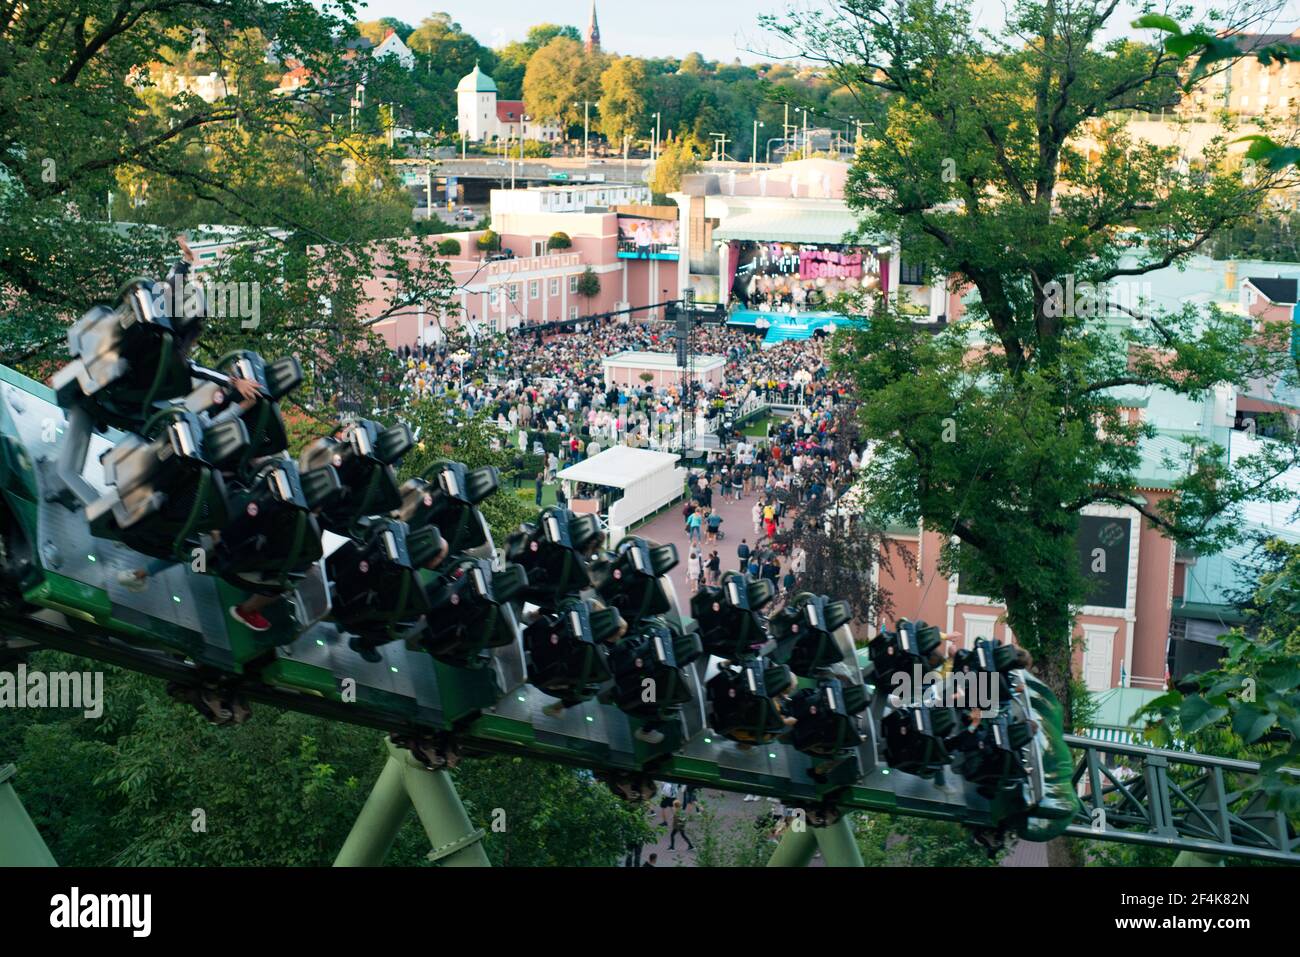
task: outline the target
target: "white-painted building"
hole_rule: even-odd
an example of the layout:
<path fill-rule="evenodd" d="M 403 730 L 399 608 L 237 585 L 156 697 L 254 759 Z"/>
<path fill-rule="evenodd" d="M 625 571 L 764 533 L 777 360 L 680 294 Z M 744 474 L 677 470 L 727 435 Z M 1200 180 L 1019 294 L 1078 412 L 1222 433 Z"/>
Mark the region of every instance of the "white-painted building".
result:
<path fill-rule="evenodd" d="M 490 194 L 490 209 L 492 217 L 515 213 L 583 213 L 593 209 L 605 209 L 615 206 L 650 204 L 651 189 L 645 184 L 599 184 L 535 187 L 520 189 L 493 189 Z"/>
<path fill-rule="evenodd" d="M 523 100 L 498 100 L 498 89 L 493 79 L 482 71 L 477 63 L 474 70 L 463 78 L 457 86 L 458 133 L 470 141 L 479 142 L 495 140 L 536 140 L 546 142 L 557 142 L 564 132 L 556 121 L 539 122 L 526 114 Z"/>

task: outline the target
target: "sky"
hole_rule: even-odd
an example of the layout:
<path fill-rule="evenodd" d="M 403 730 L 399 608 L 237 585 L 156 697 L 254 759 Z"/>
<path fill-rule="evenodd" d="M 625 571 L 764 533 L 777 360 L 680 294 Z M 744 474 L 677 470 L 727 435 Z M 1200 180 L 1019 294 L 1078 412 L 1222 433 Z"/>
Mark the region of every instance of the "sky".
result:
<path fill-rule="evenodd" d="M 784 12 L 791 7 L 826 6 L 818 0 L 596 0 L 604 50 L 643 57 L 680 56 L 695 51 L 712 60 L 753 62 L 771 58 L 775 41 L 758 25 L 759 14 Z M 528 27 L 544 21 L 586 28 L 591 0 L 374 0 L 364 3 L 363 19 L 392 16 L 415 26 L 432 11 L 446 11 L 482 44 L 494 48 L 524 37 Z M 971 0 L 979 25 L 992 28 L 1004 22 L 1005 0 Z M 1287 0 L 1273 30 L 1286 33 L 1300 26 L 1300 0 Z M 1122 31 L 1133 18 L 1132 14 L 1113 18 L 1118 31 Z"/>

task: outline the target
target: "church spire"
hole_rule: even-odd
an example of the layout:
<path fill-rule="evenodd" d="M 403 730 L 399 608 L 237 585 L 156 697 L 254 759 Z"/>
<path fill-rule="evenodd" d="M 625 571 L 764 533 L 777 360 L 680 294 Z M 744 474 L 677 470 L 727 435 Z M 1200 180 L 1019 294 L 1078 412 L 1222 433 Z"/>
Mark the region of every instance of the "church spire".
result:
<path fill-rule="evenodd" d="M 591 10 L 589 22 L 586 32 L 584 43 L 584 48 L 587 53 L 600 52 L 600 32 L 597 18 L 596 5 L 595 0 L 592 0 Z"/>

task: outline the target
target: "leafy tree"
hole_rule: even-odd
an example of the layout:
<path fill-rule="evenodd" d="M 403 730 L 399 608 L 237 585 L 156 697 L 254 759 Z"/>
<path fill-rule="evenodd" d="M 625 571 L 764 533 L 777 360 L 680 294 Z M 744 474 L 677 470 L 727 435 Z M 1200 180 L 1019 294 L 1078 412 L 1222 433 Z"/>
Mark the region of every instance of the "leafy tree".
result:
<path fill-rule="evenodd" d="M 445 239 L 438 242 L 437 249 L 438 255 L 447 257 L 460 255 L 461 250 L 461 244 L 458 240 L 452 239 Z"/>
<path fill-rule="evenodd" d="M 493 866 L 541 867 L 570 866 L 614 866 L 631 843 L 643 843 L 654 838 L 642 808 L 624 803 L 590 775 L 555 763 L 518 757 L 492 757 L 463 762 L 455 772 L 457 786 L 473 822 L 488 832 L 484 844 Z"/>
<path fill-rule="evenodd" d="M 643 61 L 632 57 L 622 57 L 612 61 L 601 77 L 602 96 L 601 101 L 600 130 L 610 143 L 620 147 L 626 137 L 635 137 L 642 127 L 646 107 L 645 94 L 647 79 Z"/>
<path fill-rule="evenodd" d="M 577 294 L 586 300 L 590 309 L 590 300 L 600 294 L 601 286 L 599 277 L 589 265 L 578 279 Z"/>
<path fill-rule="evenodd" d="M 485 252 L 492 252 L 500 250 L 501 246 L 500 236 L 494 231 L 490 229 L 486 229 L 481 233 L 476 242 L 478 249 Z"/>
<path fill-rule="evenodd" d="M 390 29 L 396 32 L 400 39 L 406 42 L 415 29 L 410 25 L 393 17 L 387 17 L 376 20 L 358 22 L 353 26 L 359 35 L 368 39 L 377 46 L 383 42 Z"/>
<path fill-rule="evenodd" d="M 1280 371 L 1280 329 L 1255 338 L 1248 325 L 1213 311 L 1159 316 L 1140 306 L 1118 332 L 1105 328 L 1087 303 L 1062 306 L 1060 288 L 1069 280 L 1100 289 L 1184 260 L 1218 231 L 1253 213 L 1277 177 L 1261 175 L 1248 185 L 1225 163 L 1226 143 L 1213 143 L 1197 169 L 1178 169 L 1176 151 L 1132 142 L 1112 113 L 1120 108 L 1147 110 L 1173 105 L 1180 94 L 1177 57 L 1134 41 L 1096 45 L 1115 8 L 1092 0 L 1063 9 L 1050 0 L 1018 4 L 1000 43 L 982 41 L 963 4 L 928 0 L 900 9 L 884 0 L 844 0 L 830 13 L 767 23 L 857 94 L 879 132 L 860 152 L 847 190 L 865 228 L 896 235 L 909 256 L 974 291 L 965 319 L 932 336 L 882 307 L 865 329 L 841 340 L 839 366 L 871 400 L 862 409 L 863 435 L 879 444 L 867 472 L 868 511 L 879 520 L 922 521 L 961 542 L 944 550 L 944 569 L 975 575 L 1006 605 L 1008 622 L 1054 691 L 1068 703 L 1074 610 L 1087 596 L 1074 545 L 1079 513 L 1094 502 L 1132 505 L 1154 526 L 1192 547 L 1213 551 L 1234 535 L 1233 514 L 1243 500 L 1281 495 L 1269 481 L 1297 460 L 1295 447 L 1271 446 L 1229 468 L 1222 447 L 1187 446 L 1171 496 L 1153 502 L 1134 488 L 1142 441 L 1154 426 L 1126 422 L 1113 389 L 1124 385 L 1152 386 L 1199 399 L 1216 385 Z M 1091 164 L 1070 145 L 1088 129 L 1096 130 L 1102 156 Z M 1057 842 L 1050 853 L 1059 864 L 1071 854 Z"/>
<path fill-rule="evenodd" d="M 656 194 L 666 195 L 680 190 L 682 176 L 696 172 L 701 168 L 700 157 L 693 144 L 684 139 L 672 139 L 665 144 L 655 163 L 650 183 L 652 191 Z"/>
<path fill-rule="evenodd" d="M 159 273 L 176 253 L 172 229 L 194 224 L 188 217 L 202 210 L 211 221 L 318 232 L 324 223 L 312 220 L 340 185 L 340 160 L 315 153 L 330 137 L 310 98 L 328 99 L 352 89 L 363 65 L 344 60 L 334 39 L 347 25 L 304 4 L 274 0 L 236 0 L 218 5 L 201 0 L 159 4 L 149 0 L 93 0 L 68 9 L 56 4 L 21 4 L 9 11 L 0 38 L 0 231 L 0 327 L 5 345 L 0 359 L 42 375 L 61 346 L 66 324 L 96 298 L 110 298 L 130 275 Z M 159 83 L 157 60 L 174 62 L 176 71 L 218 71 L 227 79 L 227 96 L 210 104 L 189 93 L 166 93 Z M 267 61 L 267 48 L 291 51 L 315 78 L 311 90 L 269 95 L 284 68 Z M 105 221 L 111 192 L 118 205 L 133 195 L 132 217 L 166 227 L 156 231 L 125 228 Z M 317 159 L 315 184 L 304 173 L 308 155 Z M 294 183 L 302 185 L 293 202 L 285 202 Z M 245 176 L 255 166 L 262 181 Z"/>
<path fill-rule="evenodd" d="M 968 831 L 956 823 L 884 814 L 857 813 L 853 817 L 853 829 L 865 865 L 869 867 L 981 867 L 996 866 L 998 857 L 990 858 L 985 850 L 974 843 Z"/>
<path fill-rule="evenodd" d="M 568 234 L 563 232 L 556 232 L 549 237 L 547 243 L 548 250 L 564 250 L 572 247 L 572 241 Z"/>
<path fill-rule="evenodd" d="M 599 98 L 601 68 L 605 59 L 599 54 L 585 54 L 580 43 L 562 34 L 548 41 L 529 60 L 523 83 L 523 93 L 527 111 L 533 116 L 558 119 L 565 126 L 582 123 L 584 119 L 584 101 L 594 102 Z"/>

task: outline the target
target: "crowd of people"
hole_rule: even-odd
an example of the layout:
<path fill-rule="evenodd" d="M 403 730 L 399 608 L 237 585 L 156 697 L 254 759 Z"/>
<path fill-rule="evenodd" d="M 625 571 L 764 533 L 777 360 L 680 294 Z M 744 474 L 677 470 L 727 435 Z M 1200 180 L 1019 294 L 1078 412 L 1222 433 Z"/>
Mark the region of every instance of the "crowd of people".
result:
<path fill-rule="evenodd" d="M 558 459 L 584 458 L 614 442 L 652 449 L 671 442 L 674 430 L 680 428 L 681 407 L 685 401 L 693 408 L 740 407 L 756 390 L 786 404 L 812 406 L 838 402 L 844 393 L 831 379 L 824 340 L 789 341 L 763 350 L 761 333 L 718 325 L 698 325 L 691 344 L 696 354 L 720 355 L 725 361 L 721 386 L 692 379 L 684 395 L 682 384 L 617 388 L 605 383 L 603 359 L 623 351 L 672 352 L 675 344 L 662 323 L 589 324 L 543 337 L 519 333 L 483 342 L 471 350 L 446 344 L 400 348 L 397 356 L 404 367 L 399 388 L 418 398 L 444 398 L 467 414 L 487 414 L 504 432 L 560 434 Z"/>

